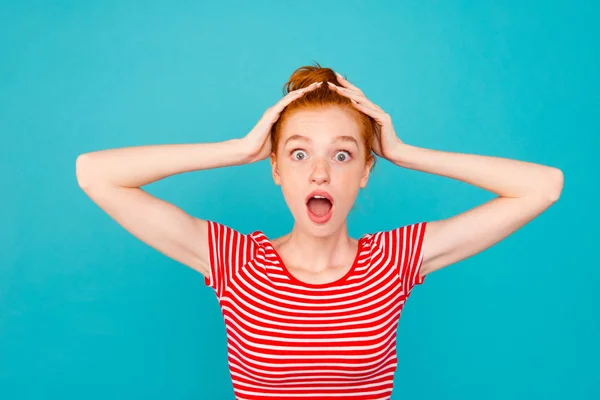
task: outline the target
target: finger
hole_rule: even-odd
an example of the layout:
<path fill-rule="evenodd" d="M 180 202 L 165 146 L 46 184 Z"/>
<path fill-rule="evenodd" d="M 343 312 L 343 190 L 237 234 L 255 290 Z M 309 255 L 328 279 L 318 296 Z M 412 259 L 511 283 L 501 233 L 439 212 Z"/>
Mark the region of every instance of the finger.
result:
<path fill-rule="evenodd" d="M 384 123 L 388 117 L 387 113 L 379 107 L 373 103 L 369 101 L 363 102 L 359 100 L 357 101 L 351 98 L 352 104 L 355 108 L 371 117 L 380 123 Z"/>
<path fill-rule="evenodd" d="M 314 82 L 314 83 L 304 88 L 291 91 L 287 95 L 282 98 L 278 104 L 277 108 L 282 110 L 284 108 L 292 102 L 296 100 L 309 91 L 313 90 L 318 87 L 322 85 L 322 82 Z"/>
<path fill-rule="evenodd" d="M 294 90 L 288 93 L 284 98 L 288 97 L 292 97 L 293 98 L 297 96 L 301 96 L 307 92 L 312 90 L 318 87 L 323 83 L 321 82 L 314 82 L 314 83 L 304 88 Z"/>
<path fill-rule="evenodd" d="M 353 85 L 339 73 L 336 73 L 338 80 L 342 86 L 353 90 L 359 93 L 364 95 L 364 93 L 357 87 Z"/>
<path fill-rule="evenodd" d="M 367 98 L 364 95 L 355 93 L 355 92 L 345 88 L 337 86 L 333 84 L 329 87 L 335 90 L 339 93 L 357 102 L 368 106 L 368 107 L 380 112 L 383 112 L 383 110 L 375 104 L 373 103 Z"/>
<path fill-rule="evenodd" d="M 358 103 L 353 101 L 352 104 L 354 107 L 365 114 L 366 114 L 378 121 L 383 121 L 385 117 L 385 113 L 384 112 L 377 109 L 372 108 L 365 104 Z"/>
<path fill-rule="evenodd" d="M 290 94 L 292 97 L 299 96 L 301 97 L 304 94 L 317 88 L 321 86 L 323 82 L 315 82 L 310 85 L 304 88 L 298 89 L 288 93 L 288 97 Z"/>
<path fill-rule="evenodd" d="M 345 93 L 353 93 L 359 96 L 363 96 L 364 98 L 364 94 L 359 90 L 356 90 L 352 88 L 347 88 L 337 85 L 332 82 L 327 82 L 329 87 L 332 89 L 340 89 L 345 91 Z"/>
<path fill-rule="evenodd" d="M 282 111 L 292 102 L 296 100 L 309 91 L 321 86 L 322 82 L 316 82 L 304 88 L 292 91 L 287 94 L 275 104 L 267 109 L 264 113 L 260 121 L 261 126 L 269 125 L 273 125 L 279 118 Z"/>

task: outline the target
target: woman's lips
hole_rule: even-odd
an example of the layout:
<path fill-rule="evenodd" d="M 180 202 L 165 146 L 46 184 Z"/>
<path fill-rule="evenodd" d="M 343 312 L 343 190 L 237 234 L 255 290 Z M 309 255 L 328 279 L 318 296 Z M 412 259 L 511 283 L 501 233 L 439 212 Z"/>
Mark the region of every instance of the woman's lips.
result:
<path fill-rule="evenodd" d="M 331 202 L 332 206 L 334 204 L 333 197 L 327 192 L 323 190 L 315 190 L 309 194 L 306 199 L 305 203 L 309 203 L 308 202 L 312 197 L 319 196 L 323 197 L 327 199 Z"/>

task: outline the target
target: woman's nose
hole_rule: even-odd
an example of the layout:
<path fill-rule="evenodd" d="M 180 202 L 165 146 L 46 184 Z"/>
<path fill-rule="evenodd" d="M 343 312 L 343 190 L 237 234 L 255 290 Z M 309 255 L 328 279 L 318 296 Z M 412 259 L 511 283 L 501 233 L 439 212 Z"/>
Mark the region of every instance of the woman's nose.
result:
<path fill-rule="evenodd" d="M 329 164 L 324 160 L 317 159 L 314 163 L 312 169 L 310 178 L 311 182 L 318 184 L 329 183 L 330 177 Z"/>

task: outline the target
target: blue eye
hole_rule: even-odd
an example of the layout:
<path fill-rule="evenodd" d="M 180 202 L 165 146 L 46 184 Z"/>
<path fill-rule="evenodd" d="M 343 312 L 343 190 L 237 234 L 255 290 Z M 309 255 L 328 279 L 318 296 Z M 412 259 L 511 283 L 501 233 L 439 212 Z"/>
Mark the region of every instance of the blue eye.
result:
<path fill-rule="evenodd" d="M 351 157 L 351 153 L 348 151 L 344 150 L 340 150 L 340 151 L 336 153 L 335 159 L 338 161 L 342 161 L 342 162 L 347 160 Z M 347 155 L 340 157 L 340 154 L 344 154 L 344 153 Z"/>
<path fill-rule="evenodd" d="M 304 151 L 299 149 L 296 149 L 292 151 L 292 158 L 295 160 L 299 160 L 297 161 L 304 160 L 306 157 L 306 155 Z M 300 155 L 300 157 L 297 156 Z"/>

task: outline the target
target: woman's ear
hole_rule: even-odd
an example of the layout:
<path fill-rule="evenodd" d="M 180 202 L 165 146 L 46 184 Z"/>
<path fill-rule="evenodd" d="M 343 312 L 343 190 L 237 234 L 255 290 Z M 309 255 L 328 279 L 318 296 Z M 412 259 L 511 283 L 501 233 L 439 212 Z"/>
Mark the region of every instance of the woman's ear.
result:
<path fill-rule="evenodd" d="M 280 185 L 281 184 L 280 180 L 280 176 L 279 174 L 277 160 L 276 156 L 274 152 L 272 152 L 270 156 L 270 160 L 271 164 L 272 172 L 273 179 L 276 185 Z"/>
<path fill-rule="evenodd" d="M 368 160 L 365 164 L 363 174 L 360 181 L 360 188 L 362 189 L 366 187 L 373 165 L 374 161 L 375 161 L 373 156 L 371 155 Z"/>

